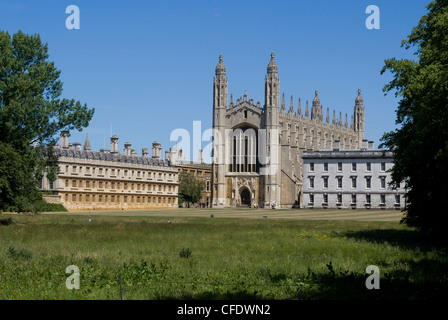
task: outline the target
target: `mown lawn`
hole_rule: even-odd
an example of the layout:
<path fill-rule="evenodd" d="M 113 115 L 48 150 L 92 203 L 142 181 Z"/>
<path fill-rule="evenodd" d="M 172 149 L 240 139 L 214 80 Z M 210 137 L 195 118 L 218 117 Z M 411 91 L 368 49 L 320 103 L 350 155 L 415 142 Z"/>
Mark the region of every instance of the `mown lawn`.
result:
<path fill-rule="evenodd" d="M 94 215 L 90 223 L 86 215 L 12 215 L 0 214 L 0 272 L 0 299 L 120 299 L 120 276 L 123 299 L 431 299 L 446 299 L 448 295 L 448 262 L 446 250 L 430 243 L 412 230 L 396 222 L 349 221 L 312 221 L 263 219 L 174 217 L 169 224 L 165 217 L 145 216 L 118 216 Z M 368 275 L 364 272 L 369 265 L 376 265 L 380 271 L 380 290 L 368 290 L 365 285 Z M 76 265 L 80 271 L 80 289 L 66 289 L 66 267 Z"/>

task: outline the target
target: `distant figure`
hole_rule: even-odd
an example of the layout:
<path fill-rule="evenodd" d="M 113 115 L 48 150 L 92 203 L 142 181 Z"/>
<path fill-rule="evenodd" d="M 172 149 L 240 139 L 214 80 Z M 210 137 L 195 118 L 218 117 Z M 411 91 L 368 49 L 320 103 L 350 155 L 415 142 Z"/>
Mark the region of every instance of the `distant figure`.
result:
<path fill-rule="evenodd" d="M 171 222 L 169 219 L 168 221 L 169 225 Z"/>
<path fill-rule="evenodd" d="M 88 221 L 91 222 L 91 216 L 89 214 Z"/>

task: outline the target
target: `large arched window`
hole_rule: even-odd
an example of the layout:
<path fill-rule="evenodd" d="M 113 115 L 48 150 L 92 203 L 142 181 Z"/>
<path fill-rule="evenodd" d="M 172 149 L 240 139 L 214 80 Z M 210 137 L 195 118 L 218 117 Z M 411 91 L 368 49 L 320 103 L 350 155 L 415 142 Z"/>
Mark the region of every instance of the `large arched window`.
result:
<path fill-rule="evenodd" d="M 229 162 L 229 172 L 256 173 L 259 167 L 257 153 L 258 155 L 257 141 L 258 137 L 256 129 L 247 126 L 234 129 L 228 140 L 230 144 Z"/>

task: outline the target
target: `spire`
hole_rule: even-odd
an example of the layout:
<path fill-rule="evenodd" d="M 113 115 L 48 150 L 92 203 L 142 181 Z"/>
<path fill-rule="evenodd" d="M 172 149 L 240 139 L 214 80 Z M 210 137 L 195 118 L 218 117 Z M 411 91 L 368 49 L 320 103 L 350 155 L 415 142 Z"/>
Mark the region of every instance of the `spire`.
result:
<path fill-rule="evenodd" d="M 283 111 L 285 111 L 285 95 L 283 92 L 282 96 L 282 100 L 281 109 Z"/>
<path fill-rule="evenodd" d="M 326 123 L 329 124 L 330 122 L 329 108 L 327 106 L 327 110 Z"/>
<path fill-rule="evenodd" d="M 347 112 L 345 115 L 345 127 L 348 127 Z"/>
<path fill-rule="evenodd" d="M 274 58 L 274 52 L 272 52 L 271 55 L 271 59 L 267 67 L 268 74 L 269 73 L 276 73 L 278 72 L 278 68 Z"/>
<path fill-rule="evenodd" d="M 319 104 L 320 104 L 320 100 L 318 96 L 318 90 L 315 90 L 315 96 L 313 100 L 313 106 Z"/>
<path fill-rule="evenodd" d="M 354 115 L 353 128 L 356 133 L 357 131 L 358 139 L 358 148 L 362 148 L 362 144 L 364 139 L 364 133 L 365 135 L 364 128 L 365 122 L 364 115 L 364 111 L 365 111 L 363 103 L 363 99 L 361 96 L 361 89 L 358 89 L 358 95 L 355 100 Z"/>
<path fill-rule="evenodd" d="M 338 125 L 340 128 L 342 125 L 342 114 L 340 110 Z"/>
<path fill-rule="evenodd" d="M 308 100 L 306 100 L 306 104 L 305 117 L 309 119 L 309 111 Z"/>
<path fill-rule="evenodd" d="M 297 113 L 299 117 L 302 117 L 301 104 L 301 100 L 299 97 L 298 106 L 298 111 Z"/>
<path fill-rule="evenodd" d="M 320 100 L 318 96 L 318 92 L 316 89 L 315 94 L 315 96 L 312 103 L 311 115 L 311 119 L 316 119 L 322 121 L 323 121 L 322 109 L 320 104 Z"/>
<path fill-rule="evenodd" d="M 293 96 L 291 95 L 290 107 L 289 112 L 290 113 L 294 113 L 293 102 Z"/>
<path fill-rule="evenodd" d="M 215 74 L 218 75 L 225 75 L 226 73 L 226 68 L 223 63 L 223 58 L 221 53 L 219 57 L 219 62 L 217 66 L 216 65 Z"/>
<path fill-rule="evenodd" d="M 358 95 L 355 100 L 355 104 L 358 105 L 363 105 L 363 99 L 361 95 L 361 89 L 358 89 Z"/>
<path fill-rule="evenodd" d="M 333 117 L 332 124 L 335 125 L 336 125 L 336 114 L 334 109 L 333 112 Z"/>
<path fill-rule="evenodd" d="M 84 150 L 87 151 L 91 151 L 91 147 L 88 135 L 87 133 L 86 139 L 84 145 Z"/>

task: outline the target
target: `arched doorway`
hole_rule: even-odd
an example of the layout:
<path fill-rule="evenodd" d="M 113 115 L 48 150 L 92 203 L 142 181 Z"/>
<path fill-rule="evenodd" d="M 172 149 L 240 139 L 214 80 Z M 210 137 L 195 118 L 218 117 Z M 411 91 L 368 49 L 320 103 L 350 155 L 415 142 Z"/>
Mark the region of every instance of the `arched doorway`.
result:
<path fill-rule="evenodd" d="M 245 206 L 250 207 L 251 205 L 251 199 L 250 192 L 247 188 L 243 188 L 240 192 L 240 197 L 241 201 L 240 204 L 241 206 Z"/>

